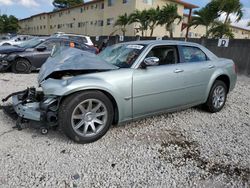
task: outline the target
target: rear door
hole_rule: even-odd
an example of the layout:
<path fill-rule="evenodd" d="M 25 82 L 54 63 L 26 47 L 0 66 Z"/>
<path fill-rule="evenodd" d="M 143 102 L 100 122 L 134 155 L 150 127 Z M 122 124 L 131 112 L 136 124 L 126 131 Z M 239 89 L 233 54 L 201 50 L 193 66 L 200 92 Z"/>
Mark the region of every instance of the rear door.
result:
<path fill-rule="evenodd" d="M 215 65 L 201 49 L 195 46 L 190 46 L 184 45 L 186 46 L 179 46 L 180 58 L 181 58 L 180 62 L 176 68 L 176 72 L 179 76 L 181 80 L 182 86 L 184 88 L 185 98 L 183 105 L 196 103 L 200 103 L 205 102 L 206 98 L 206 89 L 209 81 L 215 69 Z"/>

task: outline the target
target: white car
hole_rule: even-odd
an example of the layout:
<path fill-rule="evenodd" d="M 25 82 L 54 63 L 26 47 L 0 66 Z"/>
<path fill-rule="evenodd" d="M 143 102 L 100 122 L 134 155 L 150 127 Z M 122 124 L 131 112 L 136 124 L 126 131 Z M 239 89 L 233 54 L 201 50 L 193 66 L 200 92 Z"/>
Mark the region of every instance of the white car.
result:
<path fill-rule="evenodd" d="M 94 46 L 94 45 L 89 36 L 80 35 L 74 34 L 70 34 L 62 32 L 58 32 L 54 34 L 51 36 L 62 37 L 68 37 L 69 39 L 73 39 L 74 41 L 78 41 L 78 42 L 86 44 L 90 46 Z"/>
<path fill-rule="evenodd" d="M 0 46 L 11 45 L 18 45 L 24 41 L 28 40 L 32 38 L 32 36 L 26 35 L 19 35 L 17 36 L 16 36 L 8 40 L 4 40 L 0 42 Z"/>

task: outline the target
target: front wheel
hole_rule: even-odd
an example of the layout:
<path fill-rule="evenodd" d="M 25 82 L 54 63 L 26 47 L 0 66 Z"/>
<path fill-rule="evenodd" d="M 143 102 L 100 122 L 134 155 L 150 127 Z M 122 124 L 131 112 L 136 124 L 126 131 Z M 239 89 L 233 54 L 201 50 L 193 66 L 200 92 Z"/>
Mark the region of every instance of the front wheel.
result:
<path fill-rule="evenodd" d="M 206 107 L 209 112 L 213 113 L 218 112 L 224 107 L 227 97 L 227 87 L 225 83 L 223 81 L 217 80 L 213 85 L 209 94 L 209 96 L 207 102 L 205 104 Z"/>
<path fill-rule="evenodd" d="M 31 71 L 31 66 L 30 62 L 26 59 L 22 58 L 19 58 L 15 60 L 15 63 L 14 61 L 11 67 L 12 72 L 17 73 L 30 73 Z"/>
<path fill-rule="evenodd" d="M 59 114 L 59 124 L 66 135 L 70 138 L 79 143 L 88 143 L 93 142 L 101 138 L 107 132 L 110 127 L 112 123 L 114 111 L 113 112 L 113 107 L 111 102 L 107 96 L 101 92 L 97 91 L 87 91 L 85 92 L 77 93 L 70 96 L 65 99 L 60 107 Z"/>

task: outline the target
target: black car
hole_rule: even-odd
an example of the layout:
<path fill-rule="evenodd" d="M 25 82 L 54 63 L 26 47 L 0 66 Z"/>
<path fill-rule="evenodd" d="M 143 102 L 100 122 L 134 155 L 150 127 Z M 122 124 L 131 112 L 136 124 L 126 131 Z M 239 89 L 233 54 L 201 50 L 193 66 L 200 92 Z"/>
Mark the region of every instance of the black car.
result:
<path fill-rule="evenodd" d="M 18 46 L 0 46 L 0 70 L 3 71 L 10 70 L 15 73 L 29 73 L 33 70 L 39 69 L 42 65 L 47 59 L 50 55 L 54 46 L 67 47 L 72 47 L 91 52 L 96 54 L 96 49 L 85 44 L 79 43 L 70 39 L 66 38 L 43 38 L 37 37 L 22 43 Z"/>

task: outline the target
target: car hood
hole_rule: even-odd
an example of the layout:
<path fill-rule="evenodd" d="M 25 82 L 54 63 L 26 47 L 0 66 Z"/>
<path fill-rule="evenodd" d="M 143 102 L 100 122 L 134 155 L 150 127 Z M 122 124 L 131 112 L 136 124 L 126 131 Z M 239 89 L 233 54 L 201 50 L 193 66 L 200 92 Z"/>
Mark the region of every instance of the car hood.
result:
<path fill-rule="evenodd" d="M 50 57 L 47 60 L 40 69 L 38 77 L 38 82 L 39 84 L 46 79 L 51 75 L 56 72 L 71 71 L 78 71 L 91 70 L 95 71 L 102 70 L 113 70 L 118 69 L 118 67 L 114 65 L 108 63 L 102 59 L 98 56 L 92 53 L 74 48 L 68 48 L 64 49 L 61 49 L 56 52 Z"/>
<path fill-rule="evenodd" d="M 21 52 L 25 51 L 25 48 L 23 48 L 15 46 L 0 46 L 0 54 L 6 54 L 16 52 Z"/>

